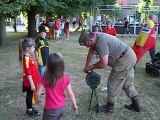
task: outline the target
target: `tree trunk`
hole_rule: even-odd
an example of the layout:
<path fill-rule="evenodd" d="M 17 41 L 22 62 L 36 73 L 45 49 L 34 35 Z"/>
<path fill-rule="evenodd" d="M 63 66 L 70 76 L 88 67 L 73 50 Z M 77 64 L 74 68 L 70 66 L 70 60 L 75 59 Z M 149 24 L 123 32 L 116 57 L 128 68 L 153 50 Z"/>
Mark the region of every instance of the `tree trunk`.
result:
<path fill-rule="evenodd" d="M 28 35 L 26 36 L 31 37 L 37 37 L 36 25 L 36 21 L 35 16 L 36 16 L 36 12 L 33 11 L 35 10 L 29 9 L 31 10 L 27 12 L 28 16 Z"/>
<path fill-rule="evenodd" d="M 16 21 L 16 17 L 14 17 L 14 22 L 13 27 L 15 32 L 17 32 L 17 26 Z"/>
<path fill-rule="evenodd" d="M 0 46 L 3 46 L 5 44 L 6 36 L 6 32 L 5 23 L 6 25 L 5 20 L 5 16 L 1 14 L 0 15 Z"/>

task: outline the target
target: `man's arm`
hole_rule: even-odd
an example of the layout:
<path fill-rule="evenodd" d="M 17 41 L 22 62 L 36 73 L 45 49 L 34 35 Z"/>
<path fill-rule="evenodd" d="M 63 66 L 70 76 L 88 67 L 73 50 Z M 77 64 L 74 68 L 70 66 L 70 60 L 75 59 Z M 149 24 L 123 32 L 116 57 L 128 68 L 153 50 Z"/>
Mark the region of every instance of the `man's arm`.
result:
<path fill-rule="evenodd" d="M 88 53 L 85 67 L 90 66 L 94 55 L 95 55 L 95 49 L 93 48 L 89 48 L 89 49 Z"/>
<path fill-rule="evenodd" d="M 108 55 L 107 55 L 100 57 L 100 58 L 98 62 L 98 63 L 91 65 L 91 69 L 101 69 L 107 66 L 108 62 Z"/>
<path fill-rule="evenodd" d="M 88 72 L 91 70 L 96 69 L 101 69 L 107 66 L 108 62 L 108 55 L 106 55 L 102 57 L 101 56 L 99 62 L 95 64 L 88 66 L 85 67 L 83 71 L 87 73 Z"/>

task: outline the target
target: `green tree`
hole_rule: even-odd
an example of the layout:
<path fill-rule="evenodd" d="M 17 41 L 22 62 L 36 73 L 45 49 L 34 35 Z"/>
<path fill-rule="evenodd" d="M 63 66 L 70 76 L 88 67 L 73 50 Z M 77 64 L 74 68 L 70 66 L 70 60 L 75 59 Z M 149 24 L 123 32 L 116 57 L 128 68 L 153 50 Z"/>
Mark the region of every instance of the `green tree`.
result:
<path fill-rule="evenodd" d="M 90 1 L 84 0 L 21 0 L 23 5 L 23 11 L 27 13 L 28 21 L 28 37 L 35 37 L 37 35 L 36 32 L 36 22 L 35 18 L 36 14 L 47 14 L 47 16 L 59 16 L 63 15 L 64 16 L 68 16 L 73 15 L 80 12 L 85 9 L 88 8 L 89 2 Z"/>
<path fill-rule="evenodd" d="M 58 2 L 57 6 L 55 6 L 54 11 L 55 9 L 54 14 L 55 14 L 59 16 L 61 15 L 66 16 L 74 16 L 78 14 L 80 14 L 85 11 L 85 12 L 90 11 L 91 7 L 91 6 L 95 5 L 99 5 L 98 4 L 96 0 L 57 0 Z"/>
<path fill-rule="evenodd" d="M 54 10 L 54 6 L 58 5 L 57 4 L 56 0 L 20 0 L 22 7 L 23 5 L 22 12 L 27 14 L 28 24 L 28 35 L 26 36 L 31 37 L 35 37 L 37 36 L 36 25 L 36 21 L 35 16 L 38 14 L 44 14 L 48 12 L 53 12 Z"/>
<path fill-rule="evenodd" d="M 100 14 L 106 17 L 107 18 L 113 18 L 115 15 L 116 13 L 118 15 L 116 11 L 113 10 L 115 9 L 119 9 L 117 7 L 116 0 L 102 0 L 100 1 L 101 3 L 99 8 L 102 9 L 99 14 Z M 116 17 L 118 17 L 117 15 Z"/>
<path fill-rule="evenodd" d="M 14 17 L 17 16 L 15 13 L 19 13 L 19 11 L 22 11 L 23 13 L 27 13 L 28 23 L 28 37 L 33 37 L 37 36 L 36 27 L 36 22 L 35 18 L 36 14 L 44 14 L 49 13 L 50 15 L 54 15 L 61 16 L 59 15 L 68 16 L 73 16 L 73 15 L 82 13 L 82 11 L 90 11 L 90 8 L 93 6 L 97 6 L 104 2 L 103 1 L 103 0 L 63 0 L 1 0 L 0 3 L 0 35 L 1 33 L 0 40 L 0 44 L 3 44 L 3 42 L 6 38 L 5 23 L 5 17 L 9 15 L 9 14 Z"/>
<path fill-rule="evenodd" d="M 147 19 L 149 14 L 151 13 L 149 12 L 153 10 L 154 12 L 156 8 L 154 8 L 153 4 L 154 6 L 154 0 L 140 0 L 139 4 L 138 5 L 137 10 L 140 15 L 140 18 L 143 23 L 146 19 Z"/>
<path fill-rule="evenodd" d="M 11 17 L 16 16 L 19 12 L 21 8 L 21 5 L 15 0 L 1 0 L 0 3 L 0 46 L 3 46 L 5 44 L 6 38 L 6 30 L 5 26 L 6 22 L 5 21 L 6 17 Z"/>
<path fill-rule="evenodd" d="M 102 0 L 103 4 L 106 5 L 112 5 L 116 4 L 116 1 L 118 0 Z"/>

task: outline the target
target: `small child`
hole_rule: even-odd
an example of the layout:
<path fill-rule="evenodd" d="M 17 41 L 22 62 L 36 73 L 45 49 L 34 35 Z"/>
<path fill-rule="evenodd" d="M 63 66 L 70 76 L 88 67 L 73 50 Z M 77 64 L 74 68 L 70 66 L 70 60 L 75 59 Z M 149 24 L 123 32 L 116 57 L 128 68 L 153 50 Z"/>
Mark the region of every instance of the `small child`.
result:
<path fill-rule="evenodd" d="M 109 19 L 106 23 L 106 27 L 104 28 L 103 32 L 111 35 L 116 36 L 117 32 L 116 34 L 116 30 L 112 25 L 112 23 Z"/>
<path fill-rule="evenodd" d="M 46 35 L 47 35 L 46 31 L 44 27 L 41 27 L 39 30 L 39 35 L 40 37 L 36 39 L 35 44 L 36 42 L 36 50 L 35 48 L 36 52 L 36 59 L 38 64 L 39 70 L 41 77 L 44 75 L 45 68 L 47 60 L 49 56 L 49 44 L 47 38 L 46 40 Z"/>
<path fill-rule="evenodd" d="M 28 38 L 26 38 L 22 40 L 19 43 L 19 60 L 21 64 L 22 62 L 23 68 L 23 92 L 26 92 L 26 105 L 27 109 L 26 113 L 31 116 L 39 116 L 40 114 L 37 109 L 32 107 L 32 102 L 33 94 L 36 90 L 36 89 L 38 86 L 38 84 L 40 80 L 40 75 L 39 73 L 37 64 L 33 57 L 35 49 L 35 43 L 32 39 Z"/>
<path fill-rule="evenodd" d="M 64 27 L 65 23 L 64 19 L 62 20 L 61 21 L 61 25 L 60 29 L 61 27 L 61 32 L 60 32 L 62 37 L 63 35 L 64 37 Z"/>
<path fill-rule="evenodd" d="M 94 33 L 96 33 L 101 32 L 99 26 L 95 26 Z"/>
<path fill-rule="evenodd" d="M 55 24 L 54 28 L 55 32 L 55 38 L 56 40 L 60 40 L 60 26 L 61 28 L 60 23 L 60 19 L 56 18 L 58 19 L 56 19 L 54 24 Z"/>
<path fill-rule="evenodd" d="M 57 53 L 54 53 L 49 56 L 47 63 L 46 71 L 43 78 L 42 78 L 37 91 L 37 98 L 40 96 L 43 89 L 44 88 L 45 88 L 46 94 L 45 105 L 44 109 L 43 118 L 42 120 L 60 120 L 62 117 L 65 111 L 66 106 L 65 93 L 64 93 L 66 89 L 66 91 L 68 96 L 72 102 L 72 106 L 74 111 L 78 110 L 77 109 L 77 106 L 75 97 L 71 87 L 70 77 L 68 75 L 64 75 L 64 60 L 61 54 Z M 39 100 L 36 101 L 39 102 Z"/>
<path fill-rule="evenodd" d="M 64 26 L 64 32 L 66 36 L 66 40 L 69 40 L 70 33 L 69 28 L 69 18 L 66 18 Z"/>

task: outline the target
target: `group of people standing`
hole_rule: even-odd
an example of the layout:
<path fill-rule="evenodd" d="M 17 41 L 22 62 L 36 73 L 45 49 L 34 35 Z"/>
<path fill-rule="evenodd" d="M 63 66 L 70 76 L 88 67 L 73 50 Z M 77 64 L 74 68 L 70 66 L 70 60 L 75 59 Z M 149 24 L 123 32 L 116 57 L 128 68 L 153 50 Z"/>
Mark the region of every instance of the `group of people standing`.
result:
<path fill-rule="evenodd" d="M 117 32 L 116 34 L 116 30 L 112 24 L 112 21 L 111 20 L 107 20 L 106 25 L 105 23 L 106 28 L 105 26 L 102 30 L 101 25 L 98 25 L 96 24 L 94 32 L 95 31 L 97 30 L 98 32 L 102 32 L 113 35 L 114 36 L 116 36 Z M 127 34 L 129 34 L 129 37 L 131 37 L 131 34 L 129 30 L 129 23 L 127 19 L 125 17 L 124 19 L 123 26 L 124 32 L 123 36 L 121 37 L 123 37 Z"/>
<path fill-rule="evenodd" d="M 60 40 L 60 36 L 64 36 L 65 34 L 67 41 L 69 38 L 69 33 L 70 35 L 69 28 L 69 17 L 65 18 L 66 19 L 61 19 L 57 17 L 55 20 L 53 18 L 47 19 L 45 22 L 44 20 L 40 26 L 47 26 L 49 29 L 48 37 L 49 39 L 53 39 Z"/>

